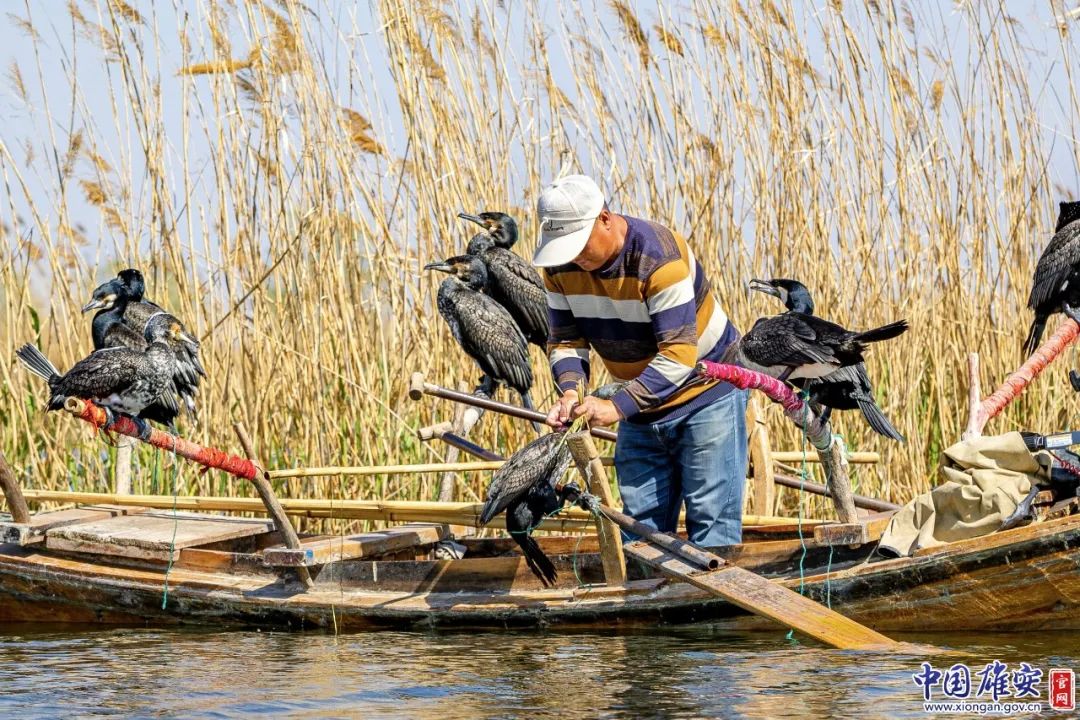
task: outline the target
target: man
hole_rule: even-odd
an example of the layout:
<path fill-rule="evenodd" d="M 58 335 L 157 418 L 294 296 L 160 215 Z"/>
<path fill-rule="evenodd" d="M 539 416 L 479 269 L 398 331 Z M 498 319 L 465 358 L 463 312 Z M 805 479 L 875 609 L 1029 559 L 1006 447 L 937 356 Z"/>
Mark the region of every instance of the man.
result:
<path fill-rule="evenodd" d="M 552 372 L 562 395 L 548 415 L 548 424 L 558 427 L 583 416 L 595 427 L 619 423 L 615 462 L 625 512 L 660 531 L 675 531 L 684 498 L 690 540 L 709 547 L 741 542 L 741 512 L 747 462 L 745 415 L 746 393 L 727 384 L 698 379 L 692 370 L 699 359 L 719 360 L 725 349 L 740 336 L 712 295 L 710 284 L 685 241 L 663 225 L 611 212 L 594 180 L 577 174 L 557 180 L 542 191 L 538 204 L 542 235 L 532 263 L 543 270 L 551 325 L 548 347 Z M 630 382 L 610 400 L 577 396 L 578 381 L 588 381 L 590 349 L 595 350 L 613 377 Z"/>

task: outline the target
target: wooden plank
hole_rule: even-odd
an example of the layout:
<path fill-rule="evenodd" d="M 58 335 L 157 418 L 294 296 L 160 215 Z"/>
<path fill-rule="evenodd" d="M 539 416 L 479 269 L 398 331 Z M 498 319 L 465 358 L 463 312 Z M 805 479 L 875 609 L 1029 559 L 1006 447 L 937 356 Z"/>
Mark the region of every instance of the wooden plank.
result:
<path fill-rule="evenodd" d="M 0 522 L 0 543 L 12 543 L 24 546 L 37 544 L 45 541 L 47 531 L 55 528 L 125 515 L 133 515 L 149 511 L 148 507 L 105 505 L 90 506 L 38 513 L 31 516 L 28 523 Z"/>
<path fill-rule="evenodd" d="M 178 560 L 181 549 L 250 536 L 273 531 L 274 523 L 264 520 L 230 518 L 223 516 L 201 515 L 185 513 L 169 513 L 155 512 L 132 516 L 111 518 L 50 529 L 46 533 L 46 547 L 50 549 L 161 561 Z"/>
<path fill-rule="evenodd" d="M 830 546 L 837 546 L 841 545 L 856 546 L 879 540 L 894 514 L 894 512 L 880 513 L 861 519 L 853 523 L 843 523 L 816 525 L 813 530 L 814 540 L 821 545 Z"/>
<path fill-rule="evenodd" d="M 720 597 L 752 613 L 763 616 L 841 649 L 894 649 L 898 643 L 776 583 L 736 566 L 726 564 L 715 570 L 703 570 L 689 564 L 673 554 L 641 541 L 624 546 L 627 554 L 661 571 L 664 575 L 687 583 Z"/>
<path fill-rule="evenodd" d="M 274 567 L 288 567 L 311 566 L 351 559 L 366 558 L 420 545 L 430 545 L 438 542 L 448 535 L 449 529 L 447 525 L 424 524 L 413 524 L 346 537 L 321 538 L 310 542 L 301 542 L 301 548 L 274 547 L 266 549 L 262 554 L 266 563 Z"/>
<path fill-rule="evenodd" d="M 610 507 L 613 503 L 608 477 L 596 447 L 591 438 L 586 432 L 567 434 L 566 441 L 574 460 L 585 483 L 588 492 L 600 498 L 602 504 Z M 597 518 L 598 532 L 601 557 L 606 581 L 608 585 L 623 585 L 626 581 L 626 572 L 625 557 L 623 553 L 621 531 L 610 520 Z"/>
<path fill-rule="evenodd" d="M 756 398 L 751 398 L 746 411 L 746 424 L 749 432 L 748 451 L 753 480 L 754 512 L 760 515 L 769 515 L 773 512 L 775 500 L 774 468 L 768 433 L 763 414 Z"/>

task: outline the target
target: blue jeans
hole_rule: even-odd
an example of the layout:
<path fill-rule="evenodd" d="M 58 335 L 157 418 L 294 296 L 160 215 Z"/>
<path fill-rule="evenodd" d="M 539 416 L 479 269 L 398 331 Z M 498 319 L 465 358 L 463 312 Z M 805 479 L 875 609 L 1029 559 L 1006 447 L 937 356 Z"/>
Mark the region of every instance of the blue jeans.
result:
<path fill-rule="evenodd" d="M 704 547 L 741 543 L 742 509 L 747 467 L 746 391 L 734 390 L 716 401 L 684 417 L 647 424 L 620 423 L 614 459 L 625 513 L 649 526 L 665 532 L 675 532 L 682 504 L 685 499 L 687 532 L 691 541 Z"/>

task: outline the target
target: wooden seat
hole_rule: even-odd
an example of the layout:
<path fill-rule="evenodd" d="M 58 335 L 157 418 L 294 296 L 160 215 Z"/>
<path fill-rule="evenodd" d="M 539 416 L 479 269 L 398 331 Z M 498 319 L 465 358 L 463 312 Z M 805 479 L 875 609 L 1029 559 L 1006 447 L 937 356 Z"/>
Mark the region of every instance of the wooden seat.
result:
<path fill-rule="evenodd" d="M 282 546 L 267 548 L 263 553 L 265 562 L 272 567 L 295 567 L 319 565 L 344 560 L 377 556 L 411 547 L 435 544 L 449 535 L 449 525 L 425 524 L 405 525 L 372 532 L 344 537 L 323 537 L 301 542 L 301 549 L 292 549 Z"/>
<path fill-rule="evenodd" d="M 159 561 L 178 560 L 181 549 L 272 532 L 275 528 L 270 520 L 235 518 L 217 515 L 155 511 L 132 516 L 121 516 L 50 529 L 46 533 L 46 545 L 48 549 Z"/>

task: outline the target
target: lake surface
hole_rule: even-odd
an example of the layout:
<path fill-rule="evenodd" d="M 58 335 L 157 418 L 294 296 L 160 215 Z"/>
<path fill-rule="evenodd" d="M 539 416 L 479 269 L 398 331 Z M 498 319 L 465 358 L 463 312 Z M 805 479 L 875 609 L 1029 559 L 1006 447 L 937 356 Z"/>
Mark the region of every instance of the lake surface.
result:
<path fill-rule="evenodd" d="M 239 717 L 269 715 L 296 717 L 435 718 L 717 717 L 752 718 L 930 717 L 922 708 L 922 692 L 910 679 L 926 659 L 939 669 L 963 661 L 976 670 L 997 658 L 1014 669 L 1023 661 L 1043 670 L 1080 666 L 1078 633 L 906 637 L 902 639 L 948 646 L 961 652 L 948 658 L 836 651 L 787 640 L 784 632 L 733 634 L 698 628 L 669 628 L 642 634 L 478 633 L 390 632 L 344 635 L 261 632 L 223 632 L 0 624 L 0 717 L 154 716 L 159 717 Z M 1040 701 L 1047 703 L 1047 681 L 1042 682 Z M 1067 717 L 1069 713 L 1047 712 L 1047 716 Z"/>

